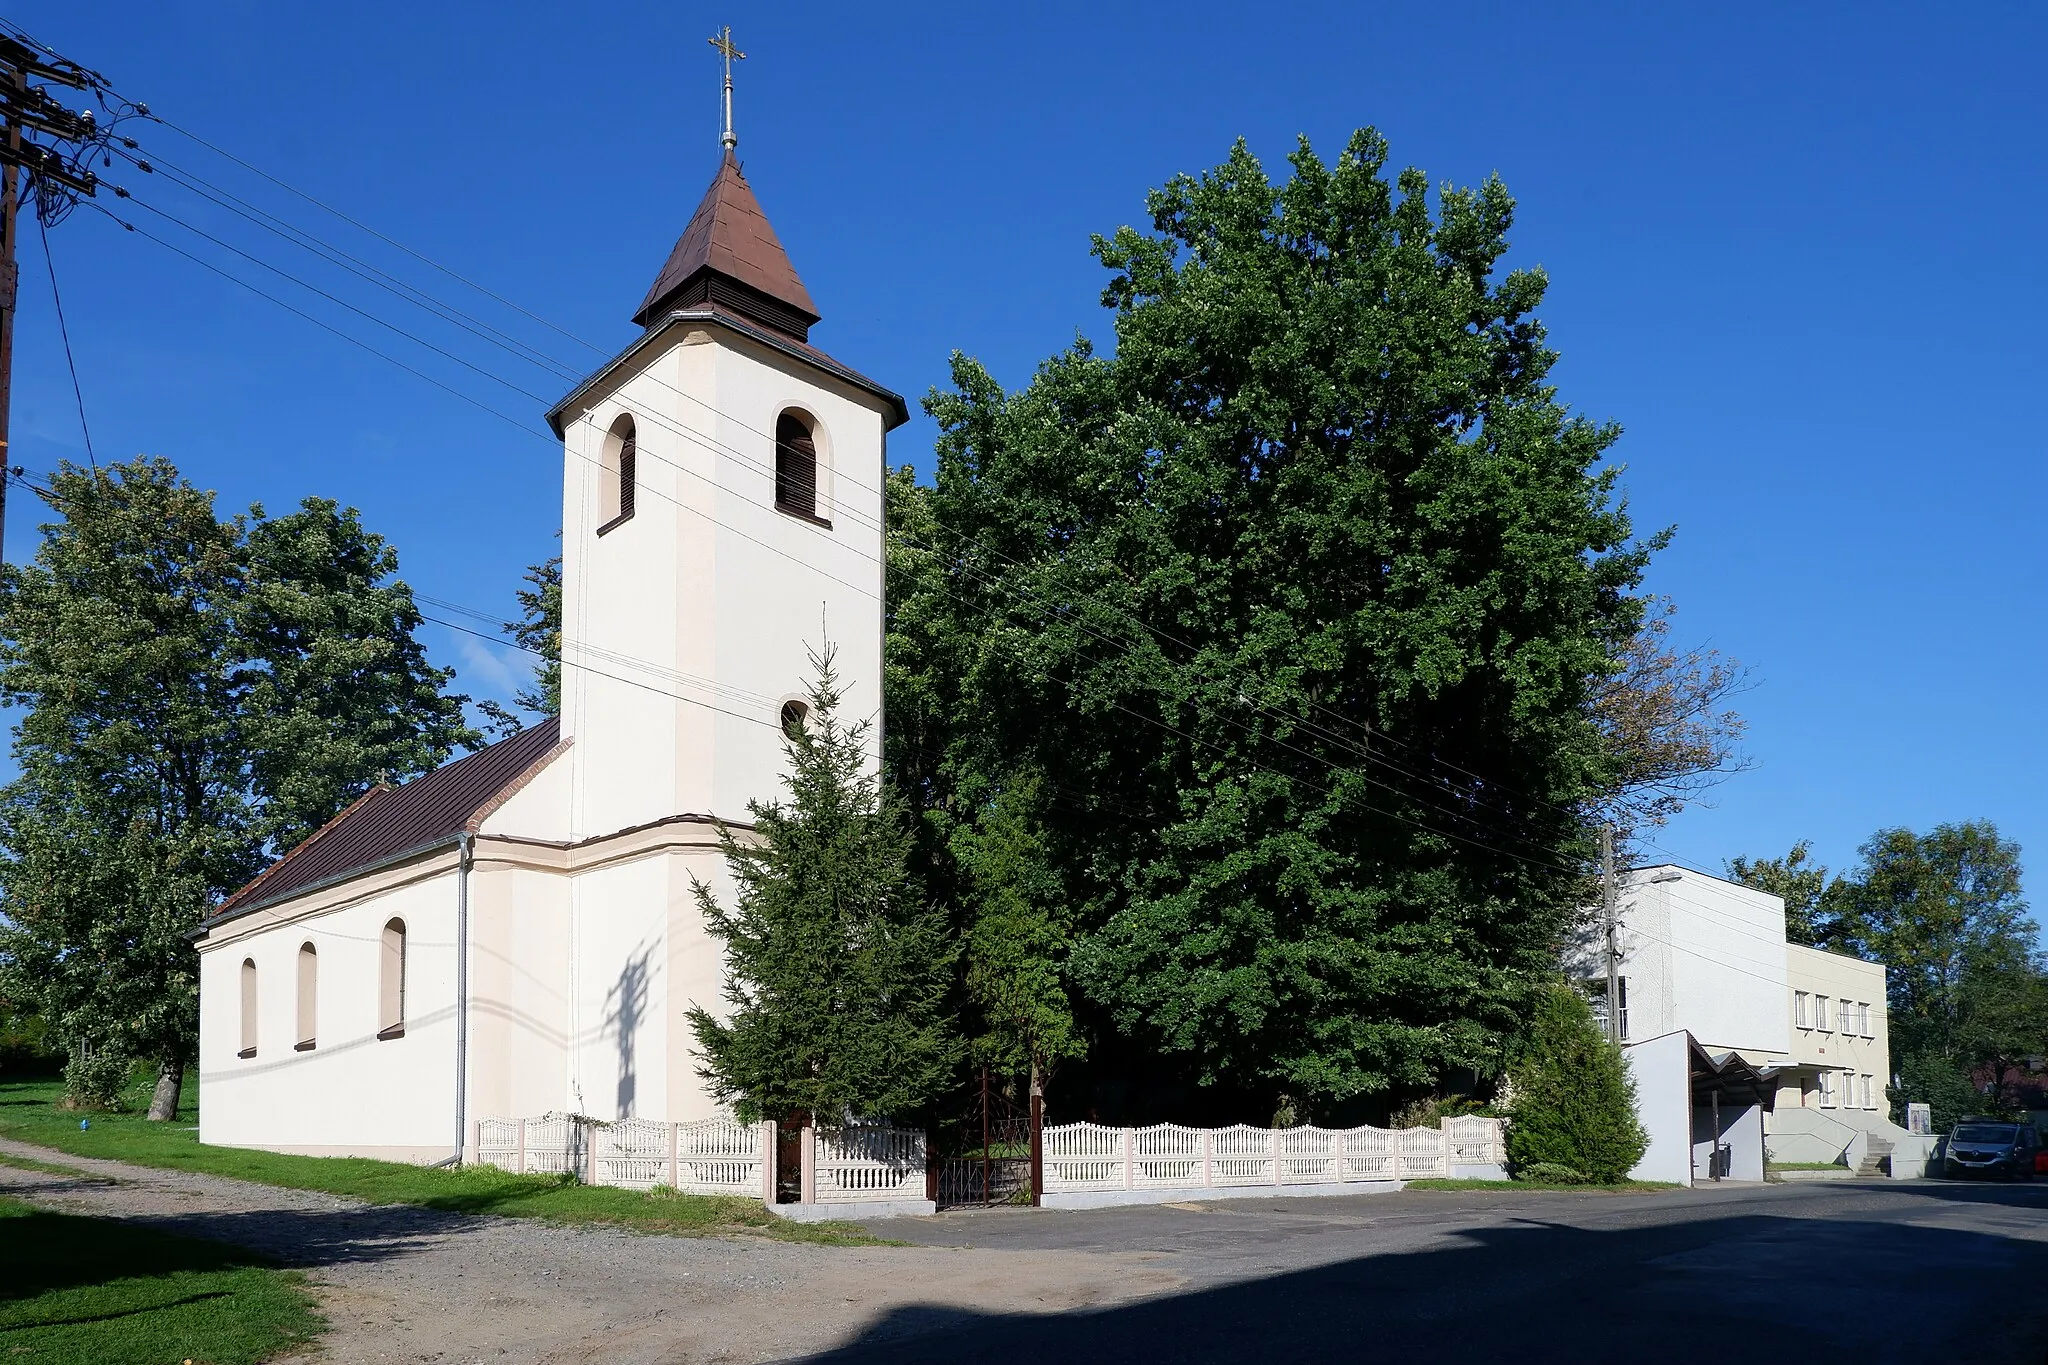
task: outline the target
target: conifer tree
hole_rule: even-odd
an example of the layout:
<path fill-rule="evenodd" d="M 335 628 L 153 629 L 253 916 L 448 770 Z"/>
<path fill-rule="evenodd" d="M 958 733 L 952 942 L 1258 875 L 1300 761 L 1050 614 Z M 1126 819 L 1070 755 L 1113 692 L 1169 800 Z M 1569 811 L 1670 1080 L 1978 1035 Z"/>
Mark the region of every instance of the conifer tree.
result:
<path fill-rule="evenodd" d="M 1543 994 L 1509 1071 L 1511 1100 L 1507 1144 L 1510 1161 L 1522 1172 L 1538 1166 L 1562 1167 L 1594 1183 L 1613 1183 L 1625 1179 L 1647 1148 L 1647 1138 L 1636 1115 L 1636 1088 L 1620 1049 L 1601 1031 L 1584 996 L 1560 980 Z"/>
<path fill-rule="evenodd" d="M 729 911 L 701 881 L 694 891 L 710 932 L 726 946 L 728 1019 L 720 1020 L 699 1004 L 688 1014 L 703 1060 L 699 1072 L 744 1121 L 800 1114 L 830 1126 L 845 1119 L 905 1115 L 927 1104 L 947 1085 L 960 1054 L 948 1003 L 955 952 L 944 918 L 926 902 L 907 870 L 910 841 L 901 810 L 868 764 L 867 722 L 841 723 L 839 686 L 829 647 L 812 661 L 817 670 L 809 714 L 786 736 L 786 801 L 748 804 L 755 825 L 751 837 L 723 827 L 719 837 L 734 888 Z"/>

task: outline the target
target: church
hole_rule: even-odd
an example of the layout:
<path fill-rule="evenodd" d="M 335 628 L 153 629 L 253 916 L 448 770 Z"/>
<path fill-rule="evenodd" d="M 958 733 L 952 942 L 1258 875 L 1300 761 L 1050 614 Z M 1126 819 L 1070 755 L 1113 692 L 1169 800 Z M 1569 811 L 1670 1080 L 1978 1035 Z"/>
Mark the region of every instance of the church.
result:
<path fill-rule="evenodd" d="M 729 117 L 718 172 L 633 317 L 639 335 L 547 414 L 562 443 L 563 614 L 561 715 L 409 782 L 371 790 L 223 903 L 200 931 L 200 1139 L 207 1143 L 421 1162 L 472 1156 L 476 1119 L 567 1111 L 608 1119 L 699 1120 L 720 1111 L 698 1068 L 686 1013 L 695 1003 L 722 1015 L 722 947 L 705 932 L 692 890 L 699 880 L 730 905 L 717 824 L 747 829 L 749 801 L 781 798 L 785 730 L 803 720 L 814 651 L 834 647 L 846 719 L 879 718 L 882 698 L 883 484 L 886 434 L 908 418 L 903 399 L 810 344 L 819 313 L 762 211 L 737 157 Z M 879 767 L 879 722 L 868 733 Z"/>

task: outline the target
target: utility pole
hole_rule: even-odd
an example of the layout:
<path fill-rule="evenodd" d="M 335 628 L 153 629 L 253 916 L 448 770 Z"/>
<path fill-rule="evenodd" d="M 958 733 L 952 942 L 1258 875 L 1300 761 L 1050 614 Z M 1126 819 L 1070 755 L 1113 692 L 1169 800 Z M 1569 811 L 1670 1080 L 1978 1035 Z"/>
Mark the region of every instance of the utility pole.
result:
<path fill-rule="evenodd" d="M 1617 915 L 1618 892 L 1614 859 L 1612 826 L 1603 825 L 1599 831 L 1604 918 L 1607 1030 L 1611 1040 L 1618 1046 L 1622 1042 Z"/>
<path fill-rule="evenodd" d="M 4 143 L 0 143 L 0 537 L 4 537 L 6 482 L 13 473 L 10 422 L 14 325 L 18 304 L 18 234 L 23 171 L 27 170 L 29 187 L 40 192 L 45 186 L 72 199 L 93 196 L 98 181 L 84 166 L 83 150 L 91 145 L 100 131 L 90 112 L 73 112 L 57 104 L 42 88 L 30 84 L 31 77 L 77 89 L 98 84 L 98 77 L 73 63 L 10 36 L 0 35 L 0 117 L 5 123 Z M 54 147 L 24 140 L 29 130 L 59 141 L 82 143 L 79 153 L 67 158 Z M 47 206 L 38 193 L 38 212 Z M 0 539 L 0 558 L 4 558 L 4 539 Z"/>

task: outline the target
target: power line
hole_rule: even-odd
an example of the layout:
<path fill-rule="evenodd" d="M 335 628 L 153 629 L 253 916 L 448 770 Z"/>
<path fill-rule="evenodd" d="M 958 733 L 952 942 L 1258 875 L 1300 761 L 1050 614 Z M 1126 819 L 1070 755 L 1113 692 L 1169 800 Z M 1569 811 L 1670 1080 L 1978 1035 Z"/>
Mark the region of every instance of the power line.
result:
<path fill-rule="evenodd" d="M 73 387 L 86 451 L 90 465 L 96 470 L 97 465 L 75 360 L 69 336 L 50 245 L 47 226 L 38 214 L 38 225 L 53 298 L 53 304 Z"/>

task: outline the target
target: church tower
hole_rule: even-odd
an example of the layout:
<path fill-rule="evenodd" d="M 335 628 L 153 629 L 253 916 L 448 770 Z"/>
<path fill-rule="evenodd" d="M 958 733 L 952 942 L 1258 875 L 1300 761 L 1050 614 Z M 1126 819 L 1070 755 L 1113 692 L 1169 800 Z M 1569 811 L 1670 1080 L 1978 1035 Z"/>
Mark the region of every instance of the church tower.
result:
<path fill-rule="evenodd" d="M 844 687 L 843 719 L 880 718 L 883 578 L 882 501 L 886 433 L 907 419 L 903 399 L 809 344 L 819 313 L 760 207 L 729 138 L 710 185 L 633 317 L 641 336 L 548 414 L 564 445 L 564 609 L 562 738 L 570 743 L 570 839 L 585 840 L 694 814 L 743 824 L 749 800 L 777 800 L 783 768 L 782 730 L 803 714 L 813 652 L 832 646 Z"/>

